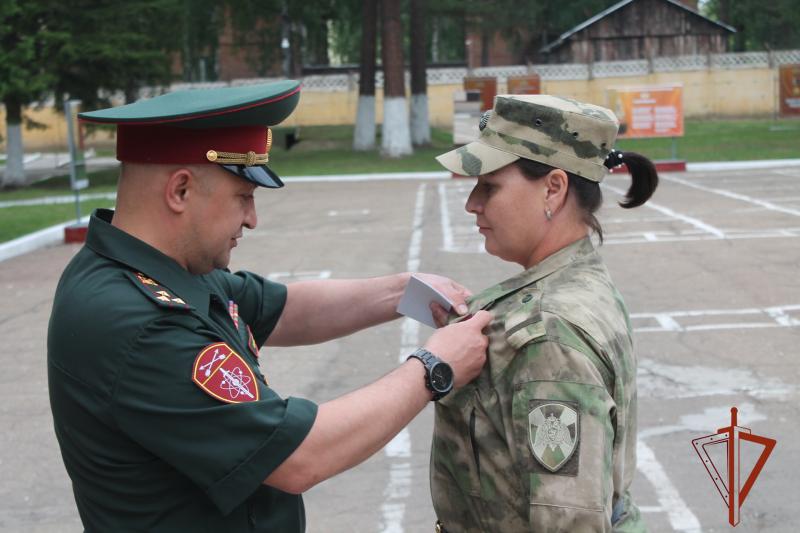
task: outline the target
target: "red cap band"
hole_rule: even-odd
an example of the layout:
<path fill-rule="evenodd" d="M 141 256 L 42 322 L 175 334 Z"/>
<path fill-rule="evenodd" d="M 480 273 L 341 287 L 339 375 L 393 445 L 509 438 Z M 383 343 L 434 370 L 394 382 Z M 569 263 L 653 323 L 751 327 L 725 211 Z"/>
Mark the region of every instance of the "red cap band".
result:
<path fill-rule="evenodd" d="M 263 126 L 239 126 L 223 128 L 210 128 L 204 129 L 184 128 L 160 124 L 148 125 L 137 125 L 117 124 L 117 160 L 125 162 L 131 162 L 161 164 L 212 164 L 205 155 L 210 149 L 219 152 L 231 152 L 245 154 L 250 151 L 260 154 L 267 153 L 267 128 Z"/>

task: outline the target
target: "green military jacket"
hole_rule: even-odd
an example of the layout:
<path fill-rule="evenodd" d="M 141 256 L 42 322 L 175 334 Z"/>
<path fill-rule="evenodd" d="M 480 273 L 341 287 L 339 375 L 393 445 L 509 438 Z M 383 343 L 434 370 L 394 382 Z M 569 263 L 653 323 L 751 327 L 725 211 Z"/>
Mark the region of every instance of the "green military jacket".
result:
<path fill-rule="evenodd" d="M 303 399 L 282 399 L 269 386 L 258 365 L 258 351 L 278 321 L 286 301 L 286 287 L 252 274 L 216 271 L 204 276 L 193 276 L 166 255 L 111 225 L 113 211 L 99 210 L 91 218 L 86 244 L 66 267 L 55 294 L 48 338 L 48 379 L 55 429 L 82 521 L 87 531 L 300 532 L 306 527 L 302 498 L 261 484 L 264 479 L 290 455 L 306 436 L 316 416 L 316 405 Z"/>
<path fill-rule="evenodd" d="M 477 379 L 437 403 L 431 462 L 431 489 L 436 514 L 448 532 L 555 532 L 644 531 L 644 526 L 628 492 L 635 470 L 636 422 L 636 361 L 632 350 L 631 329 L 626 308 L 588 236 L 566 247 L 531 268 L 470 298 L 470 313 L 486 308 L 495 315 L 489 327 L 488 361 Z"/>

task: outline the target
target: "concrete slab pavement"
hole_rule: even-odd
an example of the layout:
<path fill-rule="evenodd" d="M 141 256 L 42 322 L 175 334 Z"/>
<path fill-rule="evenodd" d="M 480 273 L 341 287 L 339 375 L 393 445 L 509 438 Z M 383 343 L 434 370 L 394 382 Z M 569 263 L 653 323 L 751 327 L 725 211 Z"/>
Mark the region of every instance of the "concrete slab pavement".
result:
<path fill-rule="evenodd" d="M 624 211 L 614 204 L 614 191 L 627 188 L 627 176 L 611 175 L 600 219 L 607 236 L 601 252 L 631 311 L 639 360 L 640 430 L 639 465 L 633 491 L 652 532 L 728 530 L 726 508 L 691 446 L 691 440 L 728 424 L 730 406 L 740 407 L 739 424 L 779 442 L 742 509 L 742 521 L 736 531 L 794 531 L 797 496 L 793 471 L 800 466 L 798 341 L 800 337 L 800 286 L 796 284 L 800 255 L 800 168 L 787 166 L 762 169 L 755 180 L 750 170 L 705 170 L 665 175 L 651 205 Z M 373 276 L 411 269 L 446 274 L 477 291 L 519 270 L 482 252 L 481 238 L 462 206 L 473 180 L 425 179 L 346 181 L 299 180 L 280 190 L 256 192 L 260 226 L 246 234 L 233 256 L 232 268 L 253 270 L 284 282 L 308 278 Z M 46 247 L 0 263 L 0 334 L 9 348 L 0 388 L 1 406 L 0 467 L 4 482 L 0 489 L 0 531 L 80 531 L 80 525 L 51 426 L 45 378 L 46 326 L 56 280 L 77 246 Z M 355 469 L 312 489 L 305 497 L 310 532 L 392 531 L 403 532 L 430 531 L 434 518 L 428 495 L 427 468 L 432 416 L 429 408 L 383 451 Z M 430 330 L 399 320 L 343 339 L 313 347 L 262 350 L 261 365 L 277 392 L 324 401 L 361 386 L 393 368 L 410 347 L 423 343 Z"/>

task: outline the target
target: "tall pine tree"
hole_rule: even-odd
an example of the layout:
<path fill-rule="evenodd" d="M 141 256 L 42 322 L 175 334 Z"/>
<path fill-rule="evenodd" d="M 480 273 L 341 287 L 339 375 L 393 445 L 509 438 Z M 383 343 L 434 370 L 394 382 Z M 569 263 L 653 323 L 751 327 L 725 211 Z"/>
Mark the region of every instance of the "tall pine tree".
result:
<path fill-rule="evenodd" d="M 57 78 L 50 65 L 50 58 L 69 41 L 69 34 L 49 27 L 52 7 L 49 2 L 3 0 L 0 4 L 0 84 L 0 99 L 6 107 L 6 166 L 0 183 L 0 187 L 18 187 L 25 184 L 22 135 L 23 107 L 41 98 L 52 88 Z"/>

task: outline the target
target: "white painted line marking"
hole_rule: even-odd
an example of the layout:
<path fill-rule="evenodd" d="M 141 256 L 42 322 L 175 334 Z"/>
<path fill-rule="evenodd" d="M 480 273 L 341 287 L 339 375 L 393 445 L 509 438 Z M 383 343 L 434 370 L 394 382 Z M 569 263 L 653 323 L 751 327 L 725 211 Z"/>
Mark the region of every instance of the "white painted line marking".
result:
<path fill-rule="evenodd" d="M 718 238 L 725 238 L 725 235 L 723 231 L 700 220 L 674 211 L 666 207 L 648 201 L 645 206 L 681 221 L 685 222 L 697 228 L 713 235 Z M 624 197 L 627 191 L 605 184 L 602 186 Z"/>
<path fill-rule="evenodd" d="M 680 331 L 681 329 L 680 325 L 671 317 L 665 314 L 657 314 L 654 318 L 658 321 L 659 325 L 666 331 Z"/>
<path fill-rule="evenodd" d="M 424 204 L 425 200 L 426 185 L 423 184 L 418 187 L 416 198 L 415 209 L 412 224 L 412 234 L 408 250 L 407 270 L 410 272 L 417 272 L 419 268 L 423 225 Z"/>
<path fill-rule="evenodd" d="M 440 199 L 440 213 L 443 238 L 443 249 L 449 251 L 454 248 L 453 241 L 453 235 L 447 202 L 446 188 L 444 184 L 438 184 L 438 191 Z"/>
<path fill-rule="evenodd" d="M 445 184 L 439 184 L 438 189 L 440 200 L 440 211 L 443 239 L 442 251 L 453 253 L 485 253 L 483 237 L 481 237 L 472 217 L 460 208 L 456 215 L 451 218 L 449 188 L 455 189 L 457 196 L 453 202 L 463 206 L 475 182 L 470 182 L 469 187 L 459 184 L 454 187 L 449 187 Z M 452 223 L 453 218 L 457 220 L 456 224 Z"/>
<path fill-rule="evenodd" d="M 791 171 L 789 170 L 773 170 L 772 173 L 775 174 L 785 177 L 795 178 L 800 177 L 800 173 L 796 170 Z"/>
<path fill-rule="evenodd" d="M 673 217 L 659 216 L 643 216 L 635 217 L 618 218 L 603 218 L 603 224 L 629 224 L 647 222 L 659 222 L 672 221 Z M 611 206 L 605 208 L 607 209 Z"/>
<path fill-rule="evenodd" d="M 778 197 L 764 198 L 761 200 L 768 202 L 789 202 L 800 201 L 800 196 L 786 196 L 782 197 Z"/>
<path fill-rule="evenodd" d="M 353 209 L 351 210 L 331 210 L 327 213 L 329 217 L 344 216 L 363 215 L 367 215 L 371 213 L 370 209 Z"/>
<path fill-rule="evenodd" d="M 702 185 L 683 179 L 672 176 L 661 176 L 664 180 L 676 183 L 707 192 L 746 202 L 763 207 L 770 210 L 796 216 L 800 216 L 800 210 L 787 208 L 773 203 L 723 189 L 709 187 Z"/>
<path fill-rule="evenodd" d="M 678 232 L 657 231 L 649 232 L 621 232 L 608 234 L 604 241 L 605 245 L 652 243 L 706 241 L 717 240 L 754 239 L 800 237 L 800 228 L 774 228 L 765 230 L 749 229 L 731 229 L 723 230 L 725 236 L 721 238 L 704 232 L 700 233 L 696 230 L 685 230 Z"/>
<path fill-rule="evenodd" d="M 389 480 L 383 491 L 384 501 L 381 506 L 382 523 L 379 529 L 382 533 L 404 533 L 403 525 L 406 507 L 405 502 L 411 493 L 412 482 L 411 453 L 411 437 L 408 428 L 404 428 L 384 447 L 384 452 L 389 461 Z M 412 233 L 408 250 L 407 271 L 416 273 L 419 269 L 421 250 L 426 184 L 421 184 L 417 190 L 412 226 Z M 410 353 L 418 347 L 419 323 L 406 317 L 401 326 L 401 344 L 398 356 L 398 362 L 404 362 Z"/>
<path fill-rule="evenodd" d="M 291 279 L 294 281 L 298 281 L 322 279 L 329 279 L 331 275 L 331 270 L 323 270 L 321 271 L 305 271 L 283 272 L 272 272 L 266 277 L 270 280 L 275 281 L 279 279 Z"/>
<path fill-rule="evenodd" d="M 401 346 L 397 361 L 401 363 L 405 362 L 409 355 L 418 348 L 418 336 L 420 323 L 409 318 L 404 318 L 401 327 Z"/>
<path fill-rule="evenodd" d="M 633 322 L 643 322 L 655 320 L 659 326 L 647 326 L 635 327 L 634 331 L 642 333 L 651 332 L 684 332 L 735 329 L 769 328 L 780 327 L 800 327 L 800 318 L 793 317 L 788 313 L 795 312 L 800 313 L 800 305 L 787 305 L 764 308 L 749 308 L 721 310 L 717 309 L 647 313 L 634 313 L 629 316 Z M 750 321 L 710 323 L 704 324 L 681 325 L 678 319 L 682 318 L 709 317 L 730 317 L 732 316 L 745 316 L 766 319 L 758 322 Z"/>
<path fill-rule="evenodd" d="M 658 506 L 638 506 L 640 512 L 643 513 L 658 513 L 663 512 L 666 510 L 662 507 Z"/>
<path fill-rule="evenodd" d="M 637 443 L 637 466 L 654 488 L 660 507 L 666 510 L 669 521 L 674 530 L 685 532 L 701 532 L 700 524 L 696 516 L 692 513 L 667 475 L 663 467 L 658 461 L 650 447 L 640 439 Z"/>

